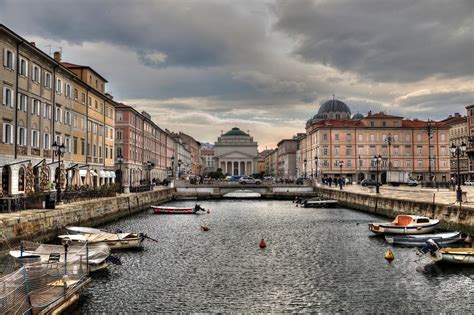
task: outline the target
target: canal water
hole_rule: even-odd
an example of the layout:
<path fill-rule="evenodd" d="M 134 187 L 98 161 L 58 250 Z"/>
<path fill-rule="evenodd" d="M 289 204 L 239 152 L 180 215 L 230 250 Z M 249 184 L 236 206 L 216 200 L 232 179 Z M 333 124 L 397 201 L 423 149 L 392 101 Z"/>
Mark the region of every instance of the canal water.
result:
<path fill-rule="evenodd" d="M 440 267 L 425 259 L 419 260 L 413 248 L 394 247 L 395 260 L 390 264 L 384 260 L 384 254 L 389 247 L 382 238 L 372 235 L 367 228 L 368 223 L 387 219 L 348 209 L 314 209 L 298 208 L 290 201 L 201 201 L 201 206 L 210 210 L 211 214 L 189 215 L 155 215 L 148 211 L 101 227 L 112 230 L 143 231 L 159 242 L 145 241 L 143 250 L 117 252 L 123 265 L 109 267 L 108 271 L 93 275 L 93 280 L 74 309 L 73 313 L 218 312 L 349 312 L 353 313 L 426 312 L 471 313 L 474 309 L 474 268 L 458 267 Z M 171 202 L 169 206 L 191 206 L 194 202 Z M 267 249 L 260 249 L 258 245 L 261 238 L 266 239 Z M 210 229 L 207 233 L 200 230 L 200 226 L 207 224 Z"/>

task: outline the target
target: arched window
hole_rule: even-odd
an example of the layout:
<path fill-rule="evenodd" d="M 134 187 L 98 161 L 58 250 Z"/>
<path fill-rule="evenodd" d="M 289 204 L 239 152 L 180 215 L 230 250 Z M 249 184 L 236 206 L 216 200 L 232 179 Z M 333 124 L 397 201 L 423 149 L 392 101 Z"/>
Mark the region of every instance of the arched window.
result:
<path fill-rule="evenodd" d="M 18 179 L 18 191 L 25 191 L 25 170 L 22 166 L 19 170 Z"/>

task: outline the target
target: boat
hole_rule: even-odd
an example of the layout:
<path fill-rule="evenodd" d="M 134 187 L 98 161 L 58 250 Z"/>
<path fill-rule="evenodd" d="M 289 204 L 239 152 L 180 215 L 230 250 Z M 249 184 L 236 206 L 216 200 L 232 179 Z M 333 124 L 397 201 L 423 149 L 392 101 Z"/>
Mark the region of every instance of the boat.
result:
<path fill-rule="evenodd" d="M 369 223 L 369 230 L 376 234 L 421 234 L 432 233 L 439 224 L 441 222 L 437 219 L 431 219 L 427 217 L 415 215 L 398 215 L 392 222 L 382 223 Z"/>
<path fill-rule="evenodd" d="M 68 227 L 65 228 L 68 234 L 74 235 L 81 234 L 99 234 L 107 231 L 95 228 L 87 227 L 68 226 Z"/>
<path fill-rule="evenodd" d="M 314 199 L 309 199 L 302 202 L 303 207 L 308 208 L 326 208 L 335 207 L 338 203 L 338 201 L 336 200 L 326 200 L 318 198 L 312 198 Z"/>
<path fill-rule="evenodd" d="M 474 266 L 474 247 L 466 248 L 461 247 L 457 248 L 444 248 L 439 245 L 436 241 L 430 239 L 423 248 L 419 249 L 418 253 L 430 257 L 434 262 L 439 263 L 457 264 L 466 265 L 470 265 Z"/>
<path fill-rule="evenodd" d="M 111 248 L 109 249 L 127 249 L 140 248 L 145 237 L 144 233 L 112 233 L 104 231 L 100 233 L 89 233 L 69 235 L 63 235 L 57 236 L 61 239 L 68 239 L 74 244 L 82 244 L 86 243 L 93 244 L 105 244 Z"/>
<path fill-rule="evenodd" d="M 107 268 L 110 254 L 110 249 L 107 245 L 101 244 L 89 244 L 88 247 L 80 244 L 68 246 L 67 257 L 67 269 L 74 272 L 80 269 L 86 270 L 87 269 L 92 272 Z M 9 254 L 16 259 L 20 261 L 30 258 L 38 258 L 41 263 L 46 265 L 51 264 L 64 266 L 65 254 L 65 249 L 63 245 L 44 244 L 32 242 L 23 241 L 19 247 L 9 251 Z"/>
<path fill-rule="evenodd" d="M 387 243 L 391 244 L 409 246 L 414 246 L 419 247 L 424 246 L 429 239 L 432 239 L 441 245 L 445 245 L 455 243 L 461 240 L 462 238 L 461 232 L 449 232 L 445 233 L 431 234 L 409 235 L 385 235 L 385 240 L 386 238 Z"/>
<path fill-rule="evenodd" d="M 197 214 L 199 210 L 200 211 L 205 211 L 203 212 L 207 211 L 199 205 L 197 204 L 193 207 L 173 207 L 151 206 L 155 214 Z"/>

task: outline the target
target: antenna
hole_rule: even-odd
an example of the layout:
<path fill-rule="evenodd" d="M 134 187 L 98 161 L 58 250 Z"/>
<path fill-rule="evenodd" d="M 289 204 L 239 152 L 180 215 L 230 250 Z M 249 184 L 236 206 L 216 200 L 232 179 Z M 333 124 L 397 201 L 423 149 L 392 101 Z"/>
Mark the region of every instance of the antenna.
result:
<path fill-rule="evenodd" d="M 49 49 L 49 55 L 50 57 L 52 53 L 51 50 L 51 44 L 45 46 L 43 47 L 48 47 Z"/>

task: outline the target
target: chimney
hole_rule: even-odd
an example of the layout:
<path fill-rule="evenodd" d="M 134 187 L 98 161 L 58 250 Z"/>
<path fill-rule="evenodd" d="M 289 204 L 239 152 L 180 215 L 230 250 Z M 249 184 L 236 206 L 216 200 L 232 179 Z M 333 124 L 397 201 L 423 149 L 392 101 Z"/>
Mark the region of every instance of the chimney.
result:
<path fill-rule="evenodd" d="M 58 62 L 61 62 L 61 52 L 59 51 L 55 51 L 54 54 L 54 60 Z"/>
<path fill-rule="evenodd" d="M 368 116 L 371 116 L 372 112 L 371 109 L 368 113 Z"/>
<path fill-rule="evenodd" d="M 30 44 L 35 47 L 36 47 L 36 43 L 34 42 L 30 42 Z"/>

